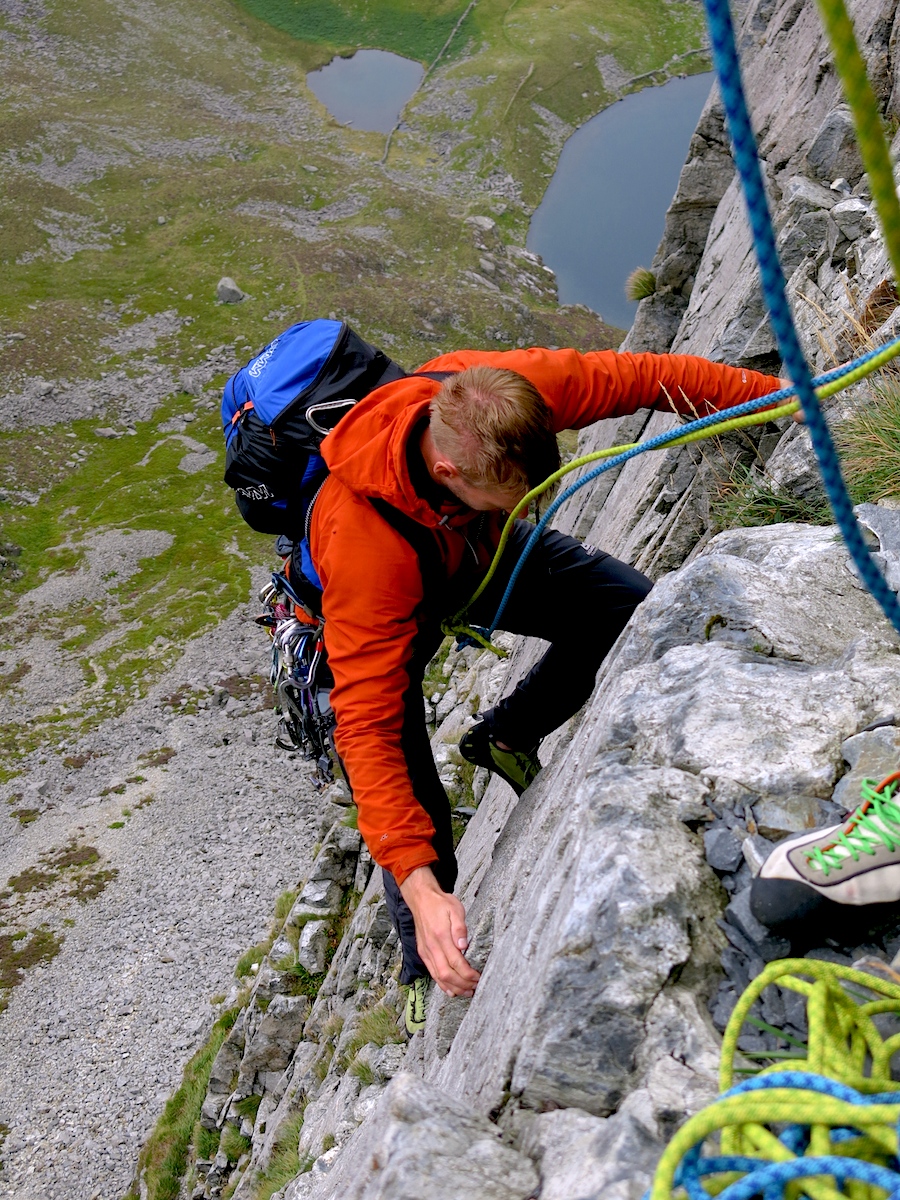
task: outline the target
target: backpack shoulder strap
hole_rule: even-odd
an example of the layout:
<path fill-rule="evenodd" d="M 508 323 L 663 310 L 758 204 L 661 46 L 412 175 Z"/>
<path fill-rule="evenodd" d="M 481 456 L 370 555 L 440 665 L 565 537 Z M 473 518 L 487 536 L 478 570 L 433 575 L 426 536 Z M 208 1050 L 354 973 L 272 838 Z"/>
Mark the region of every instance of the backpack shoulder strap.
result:
<path fill-rule="evenodd" d="M 411 545 L 418 555 L 424 583 L 424 592 L 426 596 L 435 595 L 435 590 L 446 583 L 446 573 L 437 540 L 429 529 L 380 498 L 368 497 L 369 501 L 378 514 Z"/>

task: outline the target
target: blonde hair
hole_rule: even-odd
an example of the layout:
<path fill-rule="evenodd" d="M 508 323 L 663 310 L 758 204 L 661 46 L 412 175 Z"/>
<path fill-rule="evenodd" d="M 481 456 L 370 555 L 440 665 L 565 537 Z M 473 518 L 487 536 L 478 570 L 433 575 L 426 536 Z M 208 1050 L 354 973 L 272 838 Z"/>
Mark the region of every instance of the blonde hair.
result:
<path fill-rule="evenodd" d="M 514 371 L 486 366 L 475 366 L 447 378 L 431 403 L 430 424 L 435 447 L 450 459 L 466 481 L 477 487 L 497 487 L 521 494 L 537 485 L 559 468 L 560 460 L 550 409 L 537 389 L 527 378 Z"/>

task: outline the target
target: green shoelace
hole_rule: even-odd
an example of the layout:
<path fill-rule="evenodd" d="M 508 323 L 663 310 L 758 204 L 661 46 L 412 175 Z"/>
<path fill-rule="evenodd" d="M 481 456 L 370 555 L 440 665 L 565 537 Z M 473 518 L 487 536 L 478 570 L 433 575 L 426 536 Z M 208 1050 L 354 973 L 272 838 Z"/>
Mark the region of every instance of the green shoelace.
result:
<path fill-rule="evenodd" d="M 900 847 L 900 807 L 893 799 L 900 782 L 896 781 L 885 787 L 871 779 L 864 779 L 861 788 L 862 802 L 830 845 L 823 848 L 815 847 L 806 854 L 807 862 L 819 867 L 826 878 L 834 870 L 839 870 L 851 859 L 858 863 L 861 854 L 874 855 L 880 844 L 892 851 Z"/>

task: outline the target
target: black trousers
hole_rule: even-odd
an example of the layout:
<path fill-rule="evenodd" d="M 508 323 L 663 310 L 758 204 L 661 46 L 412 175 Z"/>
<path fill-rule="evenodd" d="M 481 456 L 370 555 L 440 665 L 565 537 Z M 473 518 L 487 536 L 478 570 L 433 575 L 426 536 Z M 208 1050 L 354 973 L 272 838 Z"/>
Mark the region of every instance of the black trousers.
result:
<path fill-rule="evenodd" d="M 601 551 L 590 551 L 574 538 L 547 529 L 529 557 L 501 618 L 502 630 L 538 637 L 551 643 L 542 658 L 504 699 L 485 715 L 496 739 L 516 749 L 529 749 L 577 712 L 592 693 L 597 669 L 636 608 L 653 584 L 637 570 Z M 414 648 L 402 730 L 402 746 L 414 794 L 435 825 L 432 843 L 438 859 L 431 866 L 443 891 L 452 892 L 457 875 L 449 801 L 438 776 L 423 715 L 422 681 L 427 665 L 439 647 L 443 636 L 437 624 L 422 629 Z M 490 624 L 533 526 L 520 520 L 515 526 L 495 578 L 469 612 L 470 623 Z M 388 909 L 403 948 L 401 984 L 428 973 L 417 951 L 413 918 L 391 873 L 383 872 Z"/>

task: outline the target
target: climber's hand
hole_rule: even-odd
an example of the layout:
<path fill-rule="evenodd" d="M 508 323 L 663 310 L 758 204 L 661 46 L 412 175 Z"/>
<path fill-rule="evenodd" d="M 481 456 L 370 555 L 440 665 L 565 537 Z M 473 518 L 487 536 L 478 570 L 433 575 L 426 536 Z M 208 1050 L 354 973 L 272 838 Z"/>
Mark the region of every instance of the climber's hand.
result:
<path fill-rule="evenodd" d="M 469 945 L 463 906 L 457 898 L 441 889 L 430 867 L 425 866 L 413 871 L 399 888 L 414 917 L 418 951 L 429 972 L 443 991 L 452 996 L 472 997 L 480 976 L 466 961 L 463 952 Z"/>

